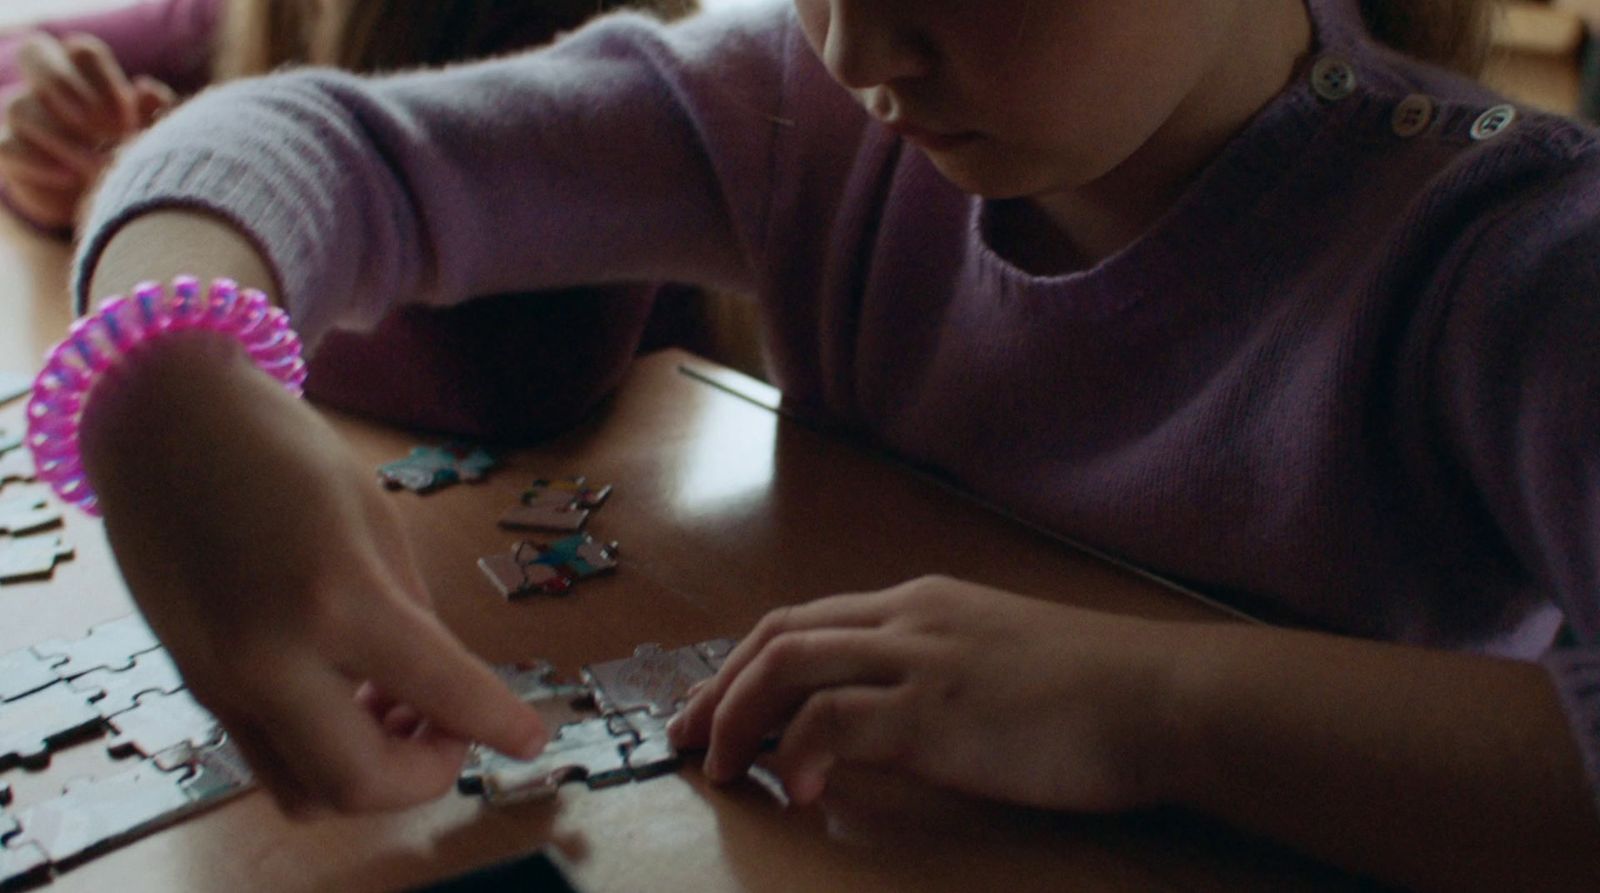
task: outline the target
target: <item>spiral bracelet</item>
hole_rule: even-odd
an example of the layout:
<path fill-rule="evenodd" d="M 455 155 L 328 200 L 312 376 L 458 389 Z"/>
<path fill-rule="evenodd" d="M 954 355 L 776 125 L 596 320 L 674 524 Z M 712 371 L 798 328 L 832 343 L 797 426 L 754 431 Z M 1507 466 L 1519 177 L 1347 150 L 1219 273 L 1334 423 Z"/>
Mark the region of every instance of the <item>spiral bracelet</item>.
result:
<path fill-rule="evenodd" d="M 300 396 L 307 373 L 298 335 L 290 328 L 288 316 L 257 289 L 240 290 L 233 280 L 215 279 L 203 298 L 199 280 L 191 276 L 174 277 L 169 290 L 154 282 L 139 284 L 130 297 L 114 296 L 95 313 L 75 321 L 65 339 L 49 351 L 27 407 L 27 443 L 33 455 L 39 480 L 48 484 L 61 499 L 91 515 L 99 515 L 98 500 L 84 473 L 80 455 L 79 426 L 89 390 L 107 370 L 168 334 L 194 330 L 219 332 L 237 338 L 256 365 L 280 382 L 290 393 Z"/>

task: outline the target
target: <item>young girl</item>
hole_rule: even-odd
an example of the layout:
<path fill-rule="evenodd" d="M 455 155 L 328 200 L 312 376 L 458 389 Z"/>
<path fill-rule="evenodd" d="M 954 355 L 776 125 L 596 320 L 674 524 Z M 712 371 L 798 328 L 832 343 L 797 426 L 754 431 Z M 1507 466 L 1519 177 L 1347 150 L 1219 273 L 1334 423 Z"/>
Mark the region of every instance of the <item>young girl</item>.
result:
<path fill-rule="evenodd" d="M 677 722 L 678 743 L 705 746 L 713 778 L 738 775 L 767 734 L 784 729 L 776 758 L 795 799 L 813 801 L 836 764 L 887 766 L 968 793 L 1065 811 L 1189 807 L 1396 885 L 1451 889 L 1592 888 L 1599 851 L 1594 772 L 1600 752 L 1600 448 L 1599 156 L 1590 130 L 1512 107 L 1464 78 L 1401 51 L 1454 60 L 1477 5 L 1443 0 L 990 0 L 798 0 L 664 26 L 623 15 L 527 57 L 375 81 L 309 71 L 215 92 L 186 106 L 125 152 L 98 197 L 77 269 L 80 301 L 185 272 L 268 287 L 312 345 L 334 326 L 367 326 L 398 299 L 444 305 L 468 294 L 640 277 L 686 280 L 759 292 L 773 332 L 774 374 L 787 396 L 1039 523 L 1313 632 L 1103 616 L 940 577 L 796 607 L 763 620 Z M 82 420 L 85 463 L 130 588 L 191 679 L 290 809 L 399 807 L 449 785 L 467 738 L 526 755 L 545 739 L 538 724 L 436 620 L 389 508 L 311 409 L 291 399 L 225 336 L 173 336 L 97 384 Z"/>

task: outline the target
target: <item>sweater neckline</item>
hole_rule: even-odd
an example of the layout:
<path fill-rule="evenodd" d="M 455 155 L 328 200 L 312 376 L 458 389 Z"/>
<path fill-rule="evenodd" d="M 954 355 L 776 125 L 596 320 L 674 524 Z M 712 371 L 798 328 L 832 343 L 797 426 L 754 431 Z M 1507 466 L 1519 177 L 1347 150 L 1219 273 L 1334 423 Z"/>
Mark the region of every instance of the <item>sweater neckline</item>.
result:
<path fill-rule="evenodd" d="M 1357 104 L 1354 96 L 1332 101 L 1318 94 L 1310 78 L 1318 59 L 1333 56 L 1358 58 L 1366 33 L 1354 0 L 1305 0 L 1313 31 L 1311 47 L 1283 89 L 1263 106 L 1183 190 L 1176 201 L 1146 231 L 1126 247 L 1090 267 L 1061 274 L 1034 274 L 1020 267 L 994 248 L 988 237 L 992 214 L 999 202 L 975 196 L 969 198 L 969 234 L 982 277 L 999 282 L 1004 292 L 1060 297 L 1069 292 L 1078 311 L 1099 318 L 1120 312 L 1152 296 L 1182 288 L 1190 271 L 1176 260 L 1194 256 L 1196 234 L 1225 232 L 1230 223 L 1266 202 L 1320 131 L 1338 115 Z"/>

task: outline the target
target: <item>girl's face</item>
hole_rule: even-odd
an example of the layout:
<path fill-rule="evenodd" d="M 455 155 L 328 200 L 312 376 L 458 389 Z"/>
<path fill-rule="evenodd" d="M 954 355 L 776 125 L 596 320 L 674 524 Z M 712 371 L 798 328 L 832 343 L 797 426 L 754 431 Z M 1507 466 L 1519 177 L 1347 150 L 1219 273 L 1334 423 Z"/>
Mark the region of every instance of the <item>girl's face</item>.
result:
<path fill-rule="evenodd" d="M 946 177 L 965 191 L 991 198 L 1037 196 L 1088 185 L 1118 167 L 1176 117 L 1193 117 L 1192 107 L 1216 103 L 1206 92 L 1226 89 L 1232 78 L 1221 74 L 1235 40 L 1248 33 L 1250 9 L 1262 0 L 794 0 L 807 38 L 834 78 L 857 95 L 870 112 L 923 150 Z"/>

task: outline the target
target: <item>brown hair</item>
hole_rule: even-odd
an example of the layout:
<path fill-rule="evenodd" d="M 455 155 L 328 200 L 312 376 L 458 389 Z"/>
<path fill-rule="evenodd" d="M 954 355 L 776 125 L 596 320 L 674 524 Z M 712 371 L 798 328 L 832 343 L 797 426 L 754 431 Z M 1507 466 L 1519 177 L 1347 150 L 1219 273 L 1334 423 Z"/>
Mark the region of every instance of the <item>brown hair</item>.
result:
<path fill-rule="evenodd" d="M 1490 25 L 1497 6 L 1497 0 L 1360 0 L 1361 13 L 1374 37 L 1392 47 L 1415 57 L 1474 75 L 1480 72 L 1488 54 Z"/>
<path fill-rule="evenodd" d="M 457 62 L 544 42 L 602 12 L 631 7 L 671 18 L 694 10 L 694 0 L 348 0 L 230 0 L 214 68 L 216 80 L 264 73 L 281 67 L 302 64 L 328 65 L 365 73 Z"/>

